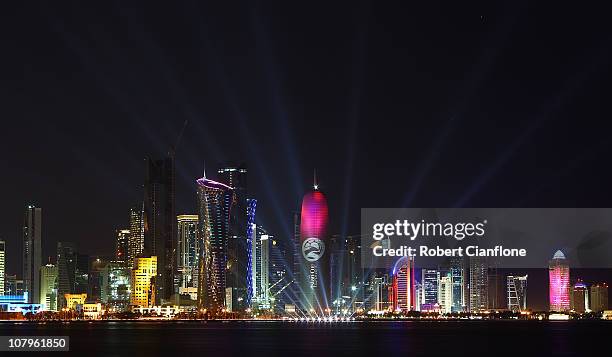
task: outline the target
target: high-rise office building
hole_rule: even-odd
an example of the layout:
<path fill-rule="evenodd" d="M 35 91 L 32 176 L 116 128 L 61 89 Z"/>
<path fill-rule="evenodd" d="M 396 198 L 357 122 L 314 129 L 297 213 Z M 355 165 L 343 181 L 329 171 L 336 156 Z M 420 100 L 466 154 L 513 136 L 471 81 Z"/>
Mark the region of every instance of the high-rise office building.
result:
<path fill-rule="evenodd" d="M 75 276 L 74 279 L 74 284 L 73 293 L 80 294 L 87 293 L 89 285 L 90 265 L 90 256 L 85 254 L 77 253 L 73 256 L 75 257 L 74 266 L 75 270 L 74 271 Z"/>
<path fill-rule="evenodd" d="M 89 271 L 87 293 L 89 302 L 98 302 L 106 304 L 108 301 L 108 293 L 109 289 L 108 285 L 109 281 L 109 260 L 104 258 L 97 257 L 91 260 L 91 267 Z"/>
<path fill-rule="evenodd" d="M 124 262 L 127 266 L 128 262 L 129 240 L 130 234 L 130 229 L 121 229 L 116 232 L 116 239 L 115 260 L 119 262 Z"/>
<path fill-rule="evenodd" d="M 256 231 L 255 216 L 257 203 L 257 199 L 247 199 L 247 226 L 246 239 L 247 249 L 246 278 L 246 287 L 247 291 L 246 298 L 246 306 L 252 306 L 253 299 L 256 295 L 255 288 L 255 283 L 254 272 L 256 268 L 253 264 L 254 247 L 256 243 Z"/>
<path fill-rule="evenodd" d="M 593 312 L 601 312 L 608 309 L 608 285 L 605 283 L 600 283 L 596 284 L 593 284 L 590 289 L 591 305 L 590 307 Z"/>
<path fill-rule="evenodd" d="M 508 310 L 515 312 L 525 311 L 527 308 L 527 275 L 523 276 L 515 276 L 511 275 L 507 277 L 507 306 Z"/>
<path fill-rule="evenodd" d="M 147 159 L 147 167 L 144 186 L 144 250 L 146 255 L 157 256 L 157 269 L 156 290 L 156 304 L 169 300 L 174 290 L 173 285 L 175 267 L 174 255 L 176 232 L 175 195 L 175 178 L 174 159 L 169 156 L 159 160 Z"/>
<path fill-rule="evenodd" d="M 41 305 L 43 305 L 42 309 L 46 310 L 57 311 L 57 297 L 58 289 L 57 291 L 58 270 L 56 265 L 50 264 L 40 267 L 40 278 L 41 282 L 40 287 L 40 296 L 39 300 Z"/>
<path fill-rule="evenodd" d="M 58 278 L 57 282 L 58 296 L 58 308 L 66 307 L 65 294 L 69 294 L 74 293 L 75 279 L 75 273 L 76 253 L 73 245 L 69 242 L 57 242 L 57 260 Z"/>
<path fill-rule="evenodd" d="M 177 215 L 177 244 L 176 255 L 177 277 L 176 285 L 183 288 L 192 287 L 197 287 L 194 283 L 194 277 L 197 278 L 198 256 L 199 251 L 198 232 L 198 215 Z"/>
<path fill-rule="evenodd" d="M 111 311 L 124 311 L 128 306 L 130 302 L 131 280 L 131 267 L 127 267 L 121 262 L 109 262 L 108 267 L 108 285 L 107 300 L 108 306 Z"/>
<path fill-rule="evenodd" d="M 155 305 L 156 300 L 155 295 L 157 290 L 155 286 L 158 278 L 157 269 L 158 265 L 156 256 L 152 256 L 148 257 L 135 257 L 131 278 L 132 284 L 132 288 L 130 300 L 130 304 L 135 306 L 148 307 Z"/>
<path fill-rule="evenodd" d="M 306 271 L 306 264 L 304 264 L 301 249 L 300 226 L 300 211 L 294 211 L 292 219 L 293 235 L 291 244 L 292 252 L 292 258 L 289 263 L 291 268 L 291 275 L 294 282 L 291 288 L 291 293 L 298 307 L 303 310 L 307 310 L 309 308 L 304 303 L 304 291 Z"/>
<path fill-rule="evenodd" d="M 256 234 L 255 240 L 253 242 L 252 256 L 253 276 L 253 286 L 255 293 L 253 302 L 253 306 L 259 309 L 270 309 L 269 290 L 270 285 L 269 282 L 270 249 L 271 238 L 263 227 L 257 226 L 255 230 Z"/>
<path fill-rule="evenodd" d="M 5 295 L 5 277 L 6 271 L 5 267 L 6 263 L 6 245 L 5 241 L 0 241 L 0 296 Z"/>
<path fill-rule="evenodd" d="M 28 303 L 38 303 L 40 295 L 40 271 L 42 256 L 41 232 L 42 224 L 42 209 L 31 205 L 26 208 L 23 229 L 23 271 L 24 289 L 28 294 Z"/>
<path fill-rule="evenodd" d="M 471 257 L 470 260 L 469 295 L 469 311 L 474 313 L 488 310 L 488 267 L 486 258 L 482 257 Z"/>
<path fill-rule="evenodd" d="M 144 209 L 143 205 L 139 205 L 141 206 L 130 208 L 129 227 L 130 232 L 128 242 L 127 261 L 127 265 L 130 269 L 133 265 L 134 258 L 143 253 L 144 249 Z"/>
<path fill-rule="evenodd" d="M 488 293 L 487 291 L 488 302 L 487 307 L 488 309 L 497 310 L 505 309 L 507 305 L 505 287 L 505 282 L 501 273 L 497 267 L 489 267 L 488 272 Z"/>
<path fill-rule="evenodd" d="M 582 280 L 578 279 L 578 280 L 574 285 L 572 291 L 570 295 L 570 309 L 578 313 L 583 313 L 590 309 L 589 306 L 589 291 L 587 286 Z"/>
<path fill-rule="evenodd" d="M 452 279 L 450 273 L 444 276 L 440 276 L 437 284 L 438 286 L 438 290 L 437 295 L 438 299 L 438 303 L 441 313 L 452 313 L 453 295 Z"/>
<path fill-rule="evenodd" d="M 422 305 L 425 310 L 431 310 L 438 301 L 438 295 L 439 291 L 438 286 L 440 275 L 439 271 L 434 269 L 429 269 L 423 268 L 421 271 L 421 283 L 422 285 L 420 301 L 420 305 Z"/>
<path fill-rule="evenodd" d="M 549 293 L 550 311 L 563 312 L 570 310 L 570 270 L 565 256 L 562 251 L 557 250 L 553 256 L 549 263 Z"/>
<path fill-rule="evenodd" d="M 416 301 L 414 263 L 414 258 L 405 256 L 399 259 L 394 266 L 392 272 L 393 280 L 391 289 L 392 291 L 392 305 L 394 311 L 403 312 L 407 312 L 415 309 Z"/>
<path fill-rule="evenodd" d="M 329 290 L 327 286 L 329 279 L 328 274 L 329 252 L 326 252 L 328 240 L 327 232 L 328 220 L 328 210 L 327 201 L 325 195 L 320 191 L 315 177 L 312 191 L 306 193 L 303 198 L 301 209 L 300 228 L 301 250 L 306 273 L 303 279 L 303 283 L 302 290 L 304 303 L 302 304 L 310 310 L 314 310 L 318 313 L 322 310 L 327 310 L 327 293 Z"/>
<path fill-rule="evenodd" d="M 452 312 L 463 312 L 466 306 L 465 297 L 465 271 L 464 266 L 463 259 L 459 258 L 452 258 L 450 262 L 450 267 L 449 271 L 451 275 L 453 294 Z"/>
<path fill-rule="evenodd" d="M 345 303 L 357 306 L 364 302 L 366 291 L 365 292 L 364 276 L 361 264 L 361 236 L 347 236 L 335 235 L 330 238 L 329 251 L 330 283 L 329 281 L 331 301 L 335 312 L 348 308 L 353 306 L 344 306 Z"/>
<path fill-rule="evenodd" d="M 387 311 L 392 308 L 390 296 L 390 286 L 392 285 L 392 281 L 386 269 L 374 269 L 367 275 L 367 284 L 364 302 L 366 310 L 383 311 Z M 347 310 L 343 311 L 341 310 L 338 312 L 345 313 L 349 311 Z"/>
<path fill-rule="evenodd" d="M 17 275 L 15 274 L 6 274 L 5 277 L 5 295 L 23 295 L 23 280 L 19 279 L 17 279 Z"/>
<path fill-rule="evenodd" d="M 227 245 L 227 250 L 228 268 L 226 274 L 226 288 L 232 299 L 231 306 L 231 311 L 244 311 L 248 306 L 248 259 L 247 235 L 249 218 L 248 213 L 247 168 L 242 164 L 224 163 L 218 170 L 218 181 L 228 186 L 233 188 L 234 198 L 234 203 L 230 213 L 229 233 Z"/>
<path fill-rule="evenodd" d="M 291 284 L 291 281 L 288 276 L 286 259 L 287 255 L 286 245 L 281 241 L 270 236 L 270 249 L 269 272 L 269 296 L 270 302 L 275 311 L 279 313 L 283 311 L 286 305 L 293 304 L 293 300 L 287 289 Z"/>
<path fill-rule="evenodd" d="M 199 212 L 199 236 L 203 242 L 199 260 L 198 305 L 213 313 L 217 313 L 226 308 L 226 298 L 233 300 L 232 296 L 227 297 L 226 274 L 228 257 L 227 252 L 231 209 L 235 200 L 233 188 L 225 184 L 204 177 L 197 180 L 198 188 Z"/>

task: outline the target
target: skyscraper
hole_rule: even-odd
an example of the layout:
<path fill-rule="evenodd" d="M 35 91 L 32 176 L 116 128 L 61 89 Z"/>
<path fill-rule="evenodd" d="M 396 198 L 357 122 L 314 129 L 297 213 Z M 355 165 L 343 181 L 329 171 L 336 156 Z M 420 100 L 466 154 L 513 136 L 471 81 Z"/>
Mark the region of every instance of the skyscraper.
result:
<path fill-rule="evenodd" d="M 572 310 L 578 313 L 583 313 L 590 309 L 589 306 L 589 296 L 588 292 L 589 292 L 588 288 L 582 280 L 578 279 L 578 281 L 574 285 L 573 289 L 570 296 L 570 306 Z"/>
<path fill-rule="evenodd" d="M 599 283 L 597 284 L 593 284 L 590 289 L 591 303 L 591 310 L 594 312 L 601 312 L 608 309 L 608 285 L 605 283 Z"/>
<path fill-rule="evenodd" d="M 133 265 L 134 258 L 143 253 L 144 249 L 144 210 L 143 205 L 139 205 L 141 206 L 130 208 L 129 228 L 129 232 L 130 230 L 128 245 L 127 258 L 127 265 L 130 269 Z"/>
<path fill-rule="evenodd" d="M 48 264 L 41 267 L 40 270 L 40 277 L 41 281 L 40 292 L 40 296 L 39 300 L 45 310 L 50 310 L 54 311 L 57 310 L 57 283 L 58 273 L 57 266 L 52 264 Z"/>
<path fill-rule="evenodd" d="M 5 267 L 6 263 L 5 259 L 6 255 L 6 246 L 5 241 L 0 240 L 0 296 L 5 295 L 5 276 L 6 272 Z"/>
<path fill-rule="evenodd" d="M 507 277 L 507 308 L 511 311 L 515 312 L 524 311 L 527 309 L 527 275 L 523 276 L 515 276 L 511 275 Z"/>
<path fill-rule="evenodd" d="M 42 209 L 31 205 L 26 208 L 23 229 L 23 269 L 24 291 L 28 292 L 28 303 L 38 303 L 40 295 L 40 271 L 42 255 L 41 237 Z"/>
<path fill-rule="evenodd" d="M 488 267 L 486 258 L 482 257 L 470 257 L 470 263 L 469 294 L 470 310 L 468 311 L 475 313 L 487 310 L 488 306 Z"/>
<path fill-rule="evenodd" d="M 151 256 L 149 257 L 136 257 L 134 261 L 134 265 L 132 269 L 132 275 L 131 279 L 132 283 L 132 290 L 129 304 L 144 307 L 149 307 L 155 305 L 156 281 L 158 276 L 157 271 L 158 264 L 156 256 Z"/>
<path fill-rule="evenodd" d="M 246 305 L 250 307 L 252 305 L 252 301 L 255 296 L 255 281 L 254 272 L 256 268 L 253 264 L 253 259 L 254 247 L 256 243 L 256 230 L 255 217 L 257 200 L 253 199 L 247 199 L 247 227 L 246 238 L 247 250 L 246 279 L 247 296 L 246 297 Z"/>
<path fill-rule="evenodd" d="M 271 238 L 262 227 L 256 226 L 256 238 L 254 242 L 254 246 L 252 258 L 254 286 L 255 294 L 254 302 L 253 306 L 260 309 L 270 309 L 269 290 L 270 285 L 269 282 L 270 246 Z"/>
<path fill-rule="evenodd" d="M 197 237 L 198 227 L 198 215 L 179 215 L 177 218 L 177 247 L 176 251 L 177 273 L 177 285 L 184 288 L 189 287 L 194 287 L 194 274 L 197 273 L 199 246 Z"/>
<path fill-rule="evenodd" d="M 401 258 L 396 262 L 392 271 L 393 280 L 392 285 L 392 300 L 393 310 L 396 311 L 407 312 L 415 309 L 416 300 L 415 291 L 414 258 L 405 256 Z"/>
<path fill-rule="evenodd" d="M 288 304 L 294 303 L 287 289 L 290 285 L 291 281 L 288 277 L 286 258 L 287 256 L 287 250 L 285 244 L 281 241 L 271 236 L 270 241 L 269 279 L 269 283 L 270 289 L 269 296 L 270 302 L 275 311 L 280 312 L 284 311 L 284 307 Z"/>
<path fill-rule="evenodd" d="M 465 301 L 465 271 L 463 261 L 461 258 L 453 258 L 450 262 L 450 271 L 452 283 L 453 290 L 453 294 L 452 312 L 464 312 L 466 304 Z"/>
<path fill-rule="evenodd" d="M 439 291 L 438 287 L 439 279 L 439 271 L 434 269 L 427 269 L 425 268 L 421 270 L 422 279 L 421 277 L 422 291 L 422 295 L 420 303 L 422 304 L 421 310 L 431 310 L 434 305 L 438 303 L 438 297 Z M 451 303 L 452 306 L 452 300 Z"/>
<path fill-rule="evenodd" d="M 130 234 L 130 229 L 122 229 L 117 231 L 116 242 L 115 257 L 115 261 L 122 262 L 127 265 L 128 263 L 129 238 Z"/>
<path fill-rule="evenodd" d="M 440 313 L 448 313 L 452 312 L 453 294 L 452 283 L 452 279 L 450 273 L 440 277 L 438 281 L 438 302 L 440 309 Z"/>
<path fill-rule="evenodd" d="M 205 176 L 197 181 L 198 186 L 199 214 L 200 229 L 199 236 L 202 241 L 201 255 L 199 261 L 198 306 L 216 314 L 226 307 L 226 277 L 227 251 L 229 234 L 230 216 L 235 197 L 232 187 L 222 183 L 208 179 Z"/>
<path fill-rule="evenodd" d="M 304 301 L 303 305 L 310 310 L 319 310 L 328 309 L 327 302 L 327 291 L 326 285 L 329 280 L 328 276 L 328 260 L 329 252 L 326 256 L 326 252 L 328 217 L 328 210 L 327 201 L 325 195 L 320 191 L 315 177 L 312 191 L 306 193 L 302 199 L 300 227 L 301 250 L 304 261 L 306 276 L 303 277 L 303 284 L 302 289 L 304 297 Z"/>
<path fill-rule="evenodd" d="M 175 193 L 175 183 L 174 160 L 169 156 L 159 160 L 147 159 L 147 167 L 144 186 L 144 246 L 145 254 L 157 257 L 157 272 L 158 276 L 156 280 L 156 304 L 169 300 L 173 292 L 174 254 L 176 234 Z"/>
<path fill-rule="evenodd" d="M 330 286 L 330 290 L 331 302 L 336 312 L 349 307 L 343 306 L 345 302 L 353 305 L 360 304 L 364 301 L 366 292 L 364 288 L 364 276 L 361 264 L 361 236 L 347 236 L 335 235 L 331 237 L 329 246 Z"/>
<path fill-rule="evenodd" d="M 75 277 L 75 267 L 76 259 L 75 257 L 76 253 L 72 244 L 68 242 L 57 242 L 57 259 L 58 279 L 57 283 L 58 295 L 58 308 L 66 307 L 65 294 L 69 294 L 74 293 Z"/>
<path fill-rule="evenodd" d="M 247 224 L 249 219 L 248 214 L 247 168 L 243 164 L 238 165 L 230 163 L 224 163 L 218 170 L 218 181 L 228 186 L 233 188 L 234 196 L 234 203 L 230 213 L 229 233 L 227 245 L 227 251 L 228 267 L 226 275 L 226 288 L 232 299 L 231 307 L 231 311 L 238 311 L 245 310 L 248 306 L 248 280 L 247 273 L 249 264 L 248 259 L 247 234 L 248 228 Z"/>
<path fill-rule="evenodd" d="M 549 285 L 550 311 L 562 312 L 570 310 L 570 285 L 569 281 L 570 275 L 570 270 L 565 256 L 562 251 L 557 250 L 553 256 L 549 263 Z"/>
<path fill-rule="evenodd" d="M 107 302 L 110 310 L 113 311 L 122 311 L 126 309 L 130 302 L 131 280 L 131 264 L 129 268 L 119 262 L 109 262 L 108 267 L 108 274 L 109 278 L 108 285 L 108 290 L 107 294 L 108 298 Z"/>

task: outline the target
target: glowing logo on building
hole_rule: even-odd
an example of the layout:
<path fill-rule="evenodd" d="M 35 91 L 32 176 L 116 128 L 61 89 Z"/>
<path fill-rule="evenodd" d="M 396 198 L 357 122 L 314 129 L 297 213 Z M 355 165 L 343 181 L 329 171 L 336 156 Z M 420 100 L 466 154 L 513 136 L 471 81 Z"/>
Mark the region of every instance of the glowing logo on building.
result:
<path fill-rule="evenodd" d="M 324 255 L 325 249 L 325 245 L 321 239 L 317 238 L 308 238 L 302 242 L 302 252 L 305 259 L 310 262 L 314 262 L 320 259 Z"/>

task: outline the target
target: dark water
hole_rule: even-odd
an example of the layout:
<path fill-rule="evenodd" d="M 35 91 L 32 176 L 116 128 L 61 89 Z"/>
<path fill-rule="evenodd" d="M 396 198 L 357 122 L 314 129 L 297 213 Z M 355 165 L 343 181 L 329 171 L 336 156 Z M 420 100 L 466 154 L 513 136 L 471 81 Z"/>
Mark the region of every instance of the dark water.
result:
<path fill-rule="evenodd" d="M 511 354 L 516 356 L 537 355 L 588 355 L 596 352 L 600 356 L 610 355 L 610 341 L 612 337 L 612 321 L 541 322 L 537 321 L 487 321 L 405 322 L 365 322 L 326 324 L 315 324 L 280 322 L 92 322 L 34 324 L 36 323 L 0 323 L 0 335 L 70 335 L 70 348 L 72 353 L 83 355 L 126 356 L 151 356 L 160 355 L 181 357 L 246 355 L 323 356 L 368 355 L 376 357 L 403 355 L 504 355 Z"/>

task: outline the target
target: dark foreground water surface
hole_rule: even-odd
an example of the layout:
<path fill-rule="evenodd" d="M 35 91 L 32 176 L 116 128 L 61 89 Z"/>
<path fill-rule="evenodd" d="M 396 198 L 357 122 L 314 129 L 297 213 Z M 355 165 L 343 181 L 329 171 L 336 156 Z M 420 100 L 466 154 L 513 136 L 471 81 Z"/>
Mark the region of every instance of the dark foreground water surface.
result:
<path fill-rule="evenodd" d="M 240 355 L 245 356 L 275 355 L 316 357 L 323 356 L 368 355 L 376 357 L 422 354 L 458 356 L 463 355 L 559 355 L 610 355 L 610 342 L 612 338 L 612 321 L 562 321 L 556 322 L 522 321 L 375 322 L 367 322 L 315 324 L 311 323 L 238 321 L 224 322 L 135 321 L 131 322 L 23 323 L 0 323 L 0 335 L 70 335 L 70 351 L 85 356 L 97 355 L 112 356 L 151 356 L 162 355 L 175 357 L 222 356 Z"/>

